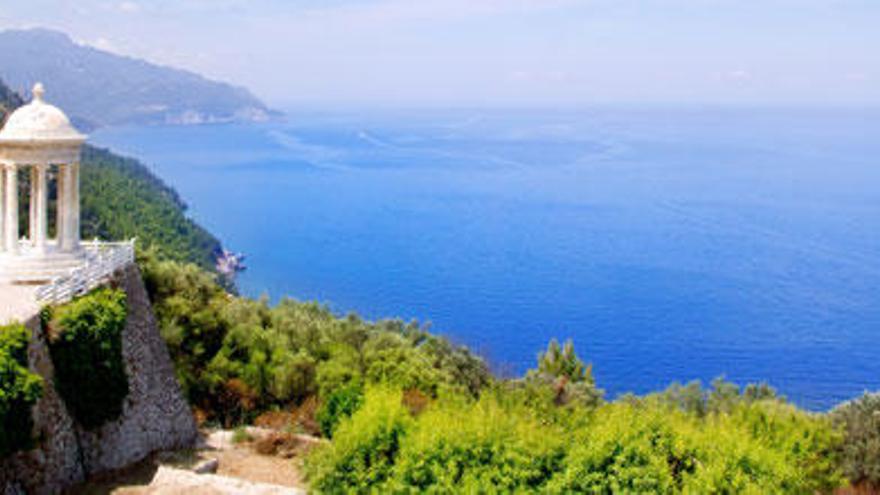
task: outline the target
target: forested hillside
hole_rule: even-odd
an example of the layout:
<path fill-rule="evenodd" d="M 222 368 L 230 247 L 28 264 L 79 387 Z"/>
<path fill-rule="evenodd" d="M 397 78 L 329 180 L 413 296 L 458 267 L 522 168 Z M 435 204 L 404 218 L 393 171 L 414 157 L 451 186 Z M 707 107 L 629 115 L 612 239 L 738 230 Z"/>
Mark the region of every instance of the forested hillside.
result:
<path fill-rule="evenodd" d="M 103 239 L 128 239 L 136 236 L 142 246 L 154 246 L 164 259 L 193 262 L 201 267 L 214 270 L 215 258 L 222 248 L 218 239 L 185 215 L 186 206 L 177 193 L 149 171 L 143 164 L 134 159 L 121 157 L 107 150 L 86 146 L 83 151 L 82 187 L 82 231 L 84 240 L 95 237 Z"/>
<path fill-rule="evenodd" d="M 96 237 L 107 240 L 122 240 L 136 237 L 141 247 L 153 246 L 163 258 L 194 263 L 205 269 L 213 270 L 215 266 L 215 255 L 222 249 L 219 240 L 186 216 L 186 206 L 175 191 L 150 172 L 148 168 L 136 160 L 116 155 L 109 151 L 86 145 L 83 150 L 81 183 L 82 193 L 82 233 L 84 240 Z M 9 112 L 22 104 L 22 98 L 0 81 L 0 117 L 4 122 Z M 21 188 L 28 188 L 27 179 L 23 177 Z"/>

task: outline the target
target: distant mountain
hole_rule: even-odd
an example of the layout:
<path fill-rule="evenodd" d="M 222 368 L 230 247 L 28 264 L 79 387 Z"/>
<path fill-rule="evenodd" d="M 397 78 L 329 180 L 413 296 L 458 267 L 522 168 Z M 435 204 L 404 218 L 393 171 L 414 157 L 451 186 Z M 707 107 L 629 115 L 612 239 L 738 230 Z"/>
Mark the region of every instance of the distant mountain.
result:
<path fill-rule="evenodd" d="M 47 99 L 65 110 L 78 125 L 87 127 L 117 124 L 148 124 L 165 123 L 190 124 L 235 121 L 259 121 L 270 117 L 273 112 L 246 89 L 210 80 L 191 72 L 160 66 L 136 59 L 117 55 L 79 44 L 63 33 L 42 29 L 0 31 L 0 77 L 13 89 L 20 92 L 27 91 L 37 80 L 47 85 Z"/>

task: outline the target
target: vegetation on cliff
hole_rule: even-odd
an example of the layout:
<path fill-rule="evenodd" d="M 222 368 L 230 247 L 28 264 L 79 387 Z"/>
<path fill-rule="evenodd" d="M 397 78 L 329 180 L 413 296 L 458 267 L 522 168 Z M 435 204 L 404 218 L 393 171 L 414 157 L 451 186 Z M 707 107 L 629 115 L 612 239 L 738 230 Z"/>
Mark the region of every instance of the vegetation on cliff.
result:
<path fill-rule="evenodd" d="M 534 369 L 518 379 L 493 379 L 481 359 L 418 326 L 394 320 L 369 323 L 355 316 L 338 317 L 320 305 L 286 300 L 275 306 L 225 293 L 212 275 L 194 266 L 160 259 L 150 251 L 139 258 L 155 311 L 188 395 L 203 419 L 231 425 L 250 422 L 262 414 L 290 412 L 287 426 L 333 438 L 306 460 L 312 487 L 319 492 L 497 491 L 566 492 L 810 493 L 827 491 L 842 484 L 848 437 L 829 415 L 800 411 L 764 383 L 742 387 L 717 379 L 708 390 L 694 382 L 642 397 L 628 395 L 607 403 L 592 376 L 591 366 L 577 356 L 571 343 L 551 342 Z"/>
<path fill-rule="evenodd" d="M 811 493 L 828 491 L 842 482 L 832 454 L 838 438 L 827 419 L 809 414 L 775 400 L 753 402 L 737 399 L 729 410 L 700 417 L 655 400 L 619 401 L 592 407 L 537 407 L 509 394 L 503 387 L 494 387 L 475 400 L 459 396 L 444 396 L 416 415 L 407 408 L 399 390 L 392 388 L 370 388 L 363 407 L 339 426 L 332 443 L 317 449 L 308 460 L 307 469 L 314 489 L 320 493 L 364 492 L 389 493 L 429 492 L 448 493 L 529 492 L 544 493 Z"/>
<path fill-rule="evenodd" d="M 140 246 L 154 247 L 163 258 L 184 262 L 192 262 L 207 270 L 214 270 L 216 255 L 221 252 L 220 242 L 203 228 L 186 216 L 186 206 L 175 191 L 166 185 L 137 160 L 121 157 L 106 150 L 85 146 L 83 150 L 81 186 L 82 234 L 84 239 L 96 238 L 114 240 L 124 240 L 136 237 Z"/>
<path fill-rule="evenodd" d="M 394 320 L 367 322 L 354 315 L 339 317 L 322 305 L 285 299 L 272 308 L 267 302 L 228 295 L 218 283 L 215 276 L 194 265 L 159 259 L 154 252 L 145 252 L 139 259 L 147 290 L 186 395 L 207 419 L 229 424 L 248 421 L 267 411 L 300 405 L 315 397 L 328 397 L 344 387 L 359 388 L 369 384 L 384 383 L 419 391 L 430 398 L 453 392 L 475 397 L 492 380 L 485 363 L 465 348 L 433 335 L 417 323 Z"/>
<path fill-rule="evenodd" d="M 845 440 L 840 448 L 841 466 L 848 479 L 858 486 L 880 490 L 880 394 L 866 394 L 860 397 L 840 405 L 830 413 L 834 423 L 841 427 L 845 436 Z"/>
<path fill-rule="evenodd" d="M 32 418 L 30 412 L 31 406 L 41 397 L 43 384 L 41 377 L 28 369 L 28 359 L 27 352 L 30 333 L 23 325 L 14 325 L 0 326 L 0 459 L 16 451 L 28 448 L 32 443 Z"/>
<path fill-rule="evenodd" d="M 42 327 L 48 341 L 50 353 L 55 371 L 55 386 L 70 412 L 79 424 L 88 429 L 94 429 L 119 417 L 122 412 L 124 400 L 130 390 L 122 353 L 122 333 L 126 324 L 127 314 L 126 293 L 119 289 L 101 288 L 64 305 L 44 308 L 41 314 Z"/>

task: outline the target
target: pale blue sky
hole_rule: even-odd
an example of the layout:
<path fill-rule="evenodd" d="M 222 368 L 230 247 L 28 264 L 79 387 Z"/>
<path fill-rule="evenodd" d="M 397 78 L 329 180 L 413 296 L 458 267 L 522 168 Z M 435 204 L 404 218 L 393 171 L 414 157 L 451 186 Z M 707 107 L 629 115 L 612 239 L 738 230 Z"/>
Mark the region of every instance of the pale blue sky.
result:
<path fill-rule="evenodd" d="M 0 27 L 40 26 L 63 30 L 81 42 L 166 64 L 192 69 L 208 76 L 243 84 L 272 103 L 358 103 L 400 105 L 580 105 L 609 102 L 831 104 L 880 104 L 880 0 L 867 0 L 337 0 L 0 0 Z"/>

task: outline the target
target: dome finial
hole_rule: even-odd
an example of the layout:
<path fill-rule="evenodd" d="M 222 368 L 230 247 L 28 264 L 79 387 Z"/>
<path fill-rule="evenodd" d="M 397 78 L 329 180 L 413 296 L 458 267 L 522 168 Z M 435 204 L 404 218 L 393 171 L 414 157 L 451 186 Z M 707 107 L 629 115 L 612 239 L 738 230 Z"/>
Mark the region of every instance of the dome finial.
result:
<path fill-rule="evenodd" d="M 34 86 L 32 90 L 33 100 L 42 102 L 45 92 L 45 88 L 41 82 L 37 82 Z"/>

